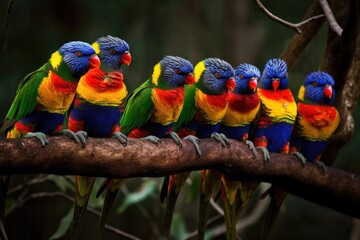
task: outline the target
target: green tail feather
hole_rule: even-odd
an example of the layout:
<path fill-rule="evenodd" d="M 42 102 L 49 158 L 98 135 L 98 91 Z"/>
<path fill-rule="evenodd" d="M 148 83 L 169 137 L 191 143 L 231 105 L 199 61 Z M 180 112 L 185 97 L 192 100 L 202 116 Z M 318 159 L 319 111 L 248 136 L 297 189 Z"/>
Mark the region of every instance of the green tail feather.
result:
<path fill-rule="evenodd" d="M 74 206 L 74 210 L 72 226 L 71 231 L 71 235 L 73 240 L 77 239 L 78 237 L 79 229 L 83 221 L 85 212 L 86 212 L 87 207 L 89 199 L 90 198 L 87 198 L 83 206 L 78 206 L 75 201 Z"/>
<path fill-rule="evenodd" d="M 224 213 L 225 217 L 226 229 L 227 240 L 236 240 L 237 238 L 236 226 L 237 218 L 237 208 L 238 208 L 237 204 L 231 204 L 226 197 L 225 199 L 224 197 Z"/>
<path fill-rule="evenodd" d="M 198 238 L 199 240 L 203 240 L 205 237 L 205 232 L 207 225 L 208 208 L 209 204 L 209 200 L 207 200 L 205 194 L 201 193 L 200 194 L 199 207 L 198 226 Z"/>
<path fill-rule="evenodd" d="M 166 207 L 164 217 L 164 235 L 165 239 L 169 239 L 172 221 L 172 220 L 177 199 L 179 195 L 179 193 L 176 193 L 175 189 L 173 187 L 172 191 L 168 192 L 168 194 L 166 198 Z"/>
<path fill-rule="evenodd" d="M 108 215 L 110 212 L 112 206 L 116 198 L 117 192 L 118 194 L 118 189 L 117 189 L 113 191 L 110 190 L 106 191 L 106 195 L 104 201 L 103 207 L 102 209 L 100 218 L 98 226 L 97 238 L 98 240 L 102 239 L 103 232 L 105 227 L 105 225 Z"/>
<path fill-rule="evenodd" d="M 165 176 L 163 179 L 163 181 L 160 194 L 160 199 L 161 203 L 164 203 L 166 198 L 167 198 L 168 192 L 168 188 L 170 177 L 171 176 Z"/>
<path fill-rule="evenodd" d="M 79 229 L 83 221 L 84 217 L 88 204 L 93 187 L 96 178 L 92 177 L 78 176 L 76 177 L 75 178 L 75 197 L 74 210 L 72 226 L 71 235 L 72 235 L 72 239 L 77 239 L 78 237 Z"/>
<path fill-rule="evenodd" d="M 262 239 L 266 239 L 268 238 L 274 224 L 277 216 L 281 207 L 281 205 L 285 198 L 287 194 L 287 192 L 281 188 L 280 188 L 276 186 L 272 185 L 270 191 L 271 202 L 266 216 L 262 235 Z"/>

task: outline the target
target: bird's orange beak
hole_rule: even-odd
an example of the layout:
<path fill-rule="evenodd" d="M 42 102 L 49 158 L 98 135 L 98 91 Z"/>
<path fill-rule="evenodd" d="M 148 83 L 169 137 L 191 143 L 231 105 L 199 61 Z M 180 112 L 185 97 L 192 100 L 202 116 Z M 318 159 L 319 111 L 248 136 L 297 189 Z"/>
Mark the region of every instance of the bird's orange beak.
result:
<path fill-rule="evenodd" d="M 130 52 L 126 51 L 126 53 L 125 51 L 120 60 L 121 65 L 122 64 L 129 65 L 131 63 L 132 59 Z"/>
<path fill-rule="evenodd" d="M 233 77 L 229 77 L 231 78 L 227 79 L 225 87 L 227 90 L 232 91 L 235 89 L 236 85 L 236 83 Z"/>
<path fill-rule="evenodd" d="M 89 61 L 89 68 L 95 68 L 100 66 L 100 61 L 99 57 L 95 54 L 94 54 L 90 56 Z"/>
<path fill-rule="evenodd" d="M 257 78 L 253 77 L 249 80 L 248 85 L 248 87 L 249 89 L 254 91 L 255 92 L 257 88 Z"/>
<path fill-rule="evenodd" d="M 189 73 L 185 78 L 185 84 L 189 84 L 190 85 L 194 84 L 195 80 L 194 75 L 193 73 Z"/>
<path fill-rule="evenodd" d="M 278 78 L 273 78 L 272 80 L 271 78 L 271 83 L 275 92 L 276 92 L 278 88 L 280 85 L 280 79 Z"/>
<path fill-rule="evenodd" d="M 325 85 L 323 92 L 324 90 L 324 96 L 330 99 L 332 96 L 332 89 L 331 85 L 327 84 L 328 85 Z"/>

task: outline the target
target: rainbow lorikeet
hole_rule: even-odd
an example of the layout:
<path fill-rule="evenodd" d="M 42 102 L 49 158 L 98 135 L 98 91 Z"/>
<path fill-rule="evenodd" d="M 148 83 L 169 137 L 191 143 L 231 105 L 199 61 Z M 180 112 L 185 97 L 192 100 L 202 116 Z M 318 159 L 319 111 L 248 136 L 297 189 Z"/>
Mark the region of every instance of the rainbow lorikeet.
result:
<path fill-rule="evenodd" d="M 119 122 L 122 115 L 122 104 L 128 92 L 123 80 L 123 75 L 120 70 L 122 64 L 130 64 L 131 60 L 131 56 L 129 52 L 129 45 L 123 40 L 119 38 L 107 35 L 97 39 L 92 45 L 101 60 L 101 64 L 99 68 L 90 69 L 79 81 L 74 102 L 69 114 L 68 129 L 77 133 L 85 148 L 87 136 L 99 138 L 112 136 L 119 131 Z M 74 212 L 72 230 L 72 236 L 75 240 L 78 236 L 78 228 L 82 221 L 95 180 L 95 177 L 81 176 L 75 176 L 75 195 Z M 100 222 L 104 224 L 108 211 L 106 207 L 111 208 L 108 206 L 104 206 L 100 220 Z M 122 143 L 126 143 L 126 138 L 122 138 L 120 135 L 116 135 Z M 109 199 L 104 201 L 108 203 Z"/>
<path fill-rule="evenodd" d="M 303 158 L 307 161 L 316 163 L 325 169 L 324 164 L 320 160 L 321 154 L 325 149 L 327 140 L 329 139 L 340 123 L 340 119 L 338 111 L 332 105 L 335 99 L 334 82 L 333 78 L 328 74 L 324 72 L 312 72 L 305 78 L 304 83 L 300 88 L 298 96 L 299 101 L 297 111 L 298 111 L 294 129 L 292 133 L 290 145 L 290 152 L 295 153 L 300 153 L 300 156 L 296 154 L 300 159 Z M 272 199 L 267 217 L 265 223 L 264 236 L 267 236 L 270 232 L 281 205 L 287 195 L 286 191 L 280 188 L 276 188 L 271 192 L 270 188 L 270 194 L 275 195 L 275 200 Z"/>
<path fill-rule="evenodd" d="M 334 80 L 328 73 L 316 71 L 308 74 L 303 84 L 300 88 L 298 95 L 298 111 L 294 129 L 292 133 L 290 145 L 290 152 L 295 153 L 300 153 L 303 158 L 307 161 L 316 163 L 325 170 L 324 164 L 320 161 L 321 155 L 325 149 L 327 142 L 340 123 L 340 117 L 338 112 L 334 106 L 332 105 L 335 99 Z M 287 194 L 285 190 L 275 188 L 277 189 L 270 194 L 276 194 L 276 201 L 272 201 L 270 206 L 269 213 L 266 219 L 266 223 L 264 231 L 265 236 L 270 233 L 272 225 L 274 222 L 282 202 L 283 202 Z"/>
<path fill-rule="evenodd" d="M 43 146 L 49 143 L 45 135 L 53 135 L 61 132 L 65 114 L 69 108 L 74 98 L 77 85 L 80 77 L 87 72 L 89 68 L 99 67 L 100 61 L 94 50 L 89 43 L 78 41 L 72 41 L 64 44 L 55 52 L 51 56 L 47 63 L 37 70 L 27 75 L 20 83 L 17 90 L 15 98 L 9 110 L 3 123 L 0 128 L 0 132 L 7 132 L 7 138 L 37 137 Z M 6 195 L 10 175 L 5 176 L 1 176 L 0 187 L 0 217 L 3 221 Z M 69 132 L 64 133 L 69 134 Z"/>
<path fill-rule="evenodd" d="M 223 135 L 218 134 L 219 126 L 228 106 L 229 96 L 229 92 L 234 89 L 235 85 L 234 76 L 234 71 L 230 64 L 218 58 L 208 58 L 198 63 L 195 67 L 195 84 L 192 86 L 187 86 L 185 90 L 185 99 L 184 107 L 174 129 L 180 137 L 184 137 L 194 143 L 198 154 L 202 154 L 197 144 L 198 138 L 208 138 L 214 136 L 224 144 Z M 163 203 L 166 197 L 166 206 L 164 219 L 165 233 L 165 237 L 169 237 L 172 218 L 177 198 L 186 180 L 190 173 L 184 173 L 180 174 L 174 175 L 165 178 L 163 184 L 160 198 Z"/>
<path fill-rule="evenodd" d="M 235 139 L 246 143 L 256 156 L 257 153 L 252 142 L 248 140 L 248 137 L 250 126 L 257 117 L 260 107 L 260 99 L 257 93 L 257 82 L 260 77 L 260 72 L 258 68 L 250 64 L 243 63 L 239 65 L 235 70 L 235 76 L 236 86 L 233 92 L 230 93 L 229 101 L 229 105 L 222 122 L 219 132 L 223 133 L 227 137 L 231 139 Z M 242 209 L 244 208 L 252 194 L 258 186 L 258 182 L 248 181 L 236 181 L 232 180 L 224 174 L 221 179 L 221 196 L 223 200 L 226 226 L 227 239 L 236 239 L 236 222 Z"/>
<path fill-rule="evenodd" d="M 178 135 L 173 130 L 175 122 L 177 121 L 185 103 L 184 104 L 185 91 L 184 86 L 188 87 L 194 83 L 194 70 L 192 64 L 188 61 L 182 58 L 173 56 L 165 56 L 159 63 L 155 65 L 152 76 L 138 88 L 134 91 L 127 101 L 123 117 L 120 123 L 121 132 L 133 138 L 145 138 L 157 143 L 160 138 L 168 134 L 180 147 L 182 143 Z"/>
<path fill-rule="evenodd" d="M 259 93 L 261 104 L 260 114 L 253 137 L 255 146 L 260 148 L 263 152 L 265 161 L 270 160 L 269 152 L 283 153 L 288 154 L 291 134 L 293 129 L 297 113 L 297 106 L 292 94 L 288 86 L 287 64 L 281 59 L 271 59 L 266 64 L 262 75 L 259 82 L 258 95 Z M 273 184 L 269 191 L 274 207 L 279 197 L 280 199 L 282 190 L 274 185 Z M 270 221 L 265 223 L 266 230 L 272 223 Z M 273 207 L 271 207 L 269 216 L 274 214 Z M 274 192 L 280 192 L 278 194 Z"/>
<path fill-rule="evenodd" d="M 298 112 L 296 121 L 290 143 L 290 152 L 296 151 L 301 153 L 308 162 L 315 162 L 320 161 L 321 155 L 325 148 L 327 142 L 340 123 L 340 117 L 338 112 L 334 106 L 332 105 L 335 99 L 334 80 L 328 73 L 322 72 L 311 72 L 306 78 L 303 85 L 300 88 L 298 96 L 299 101 L 298 106 Z"/>
<path fill-rule="evenodd" d="M 145 138 L 157 143 L 159 138 L 169 134 L 179 146 L 181 143 L 180 138 L 172 131 L 175 123 L 177 121 L 184 104 L 184 85 L 190 85 L 194 84 L 193 67 L 189 61 L 177 56 L 165 56 L 159 63 L 155 65 L 152 76 L 133 92 L 127 99 L 124 114 L 121 120 L 120 125 L 121 132 L 129 137 L 136 138 Z"/>

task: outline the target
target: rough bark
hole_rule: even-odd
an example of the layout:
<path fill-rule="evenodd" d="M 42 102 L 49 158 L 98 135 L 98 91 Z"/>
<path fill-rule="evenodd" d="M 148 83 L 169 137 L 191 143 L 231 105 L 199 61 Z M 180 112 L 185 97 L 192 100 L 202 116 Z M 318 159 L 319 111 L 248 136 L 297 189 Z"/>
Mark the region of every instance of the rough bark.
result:
<path fill-rule="evenodd" d="M 245 144 L 232 140 L 230 148 L 222 148 L 218 143 L 211 139 L 203 139 L 200 144 L 202 156 L 198 157 L 193 146 L 189 141 L 183 140 L 183 145 L 181 149 L 170 139 L 165 139 L 157 146 L 146 140 L 131 139 L 126 147 L 122 146 L 116 139 L 103 139 L 89 138 L 87 146 L 84 148 L 63 136 L 49 137 L 50 144 L 42 148 L 37 139 L 19 139 L 15 140 L 5 139 L 0 139 L 0 174 L 13 174 L 44 173 L 62 175 L 85 175 L 103 177 L 125 178 L 146 177 L 159 177 L 181 172 L 198 170 L 207 168 L 220 170 L 230 175 L 235 179 L 249 179 L 274 183 L 284 188 L 290 193 L 325 206 L 354 217 L 360 217 L 360 177 L 328 166 L 326 175 L 316 164 L 309 163 L 303 168 L 299 160 L 290 155 L 271 154 L 272 159 L 265 165 L 261 152 L 255 157 Z"/>
<path fill-rule="evenodd" d="M 356 0 L 347 0 L 346 3 L 333 0 L 330 3 L 332 9 L 336 9 L 335 16 L 337 20 L 344 30 L 341 38 L 329 28 L 326 49 L 319 68 L 330 73 L 334 78 L 336 83 L 335 88 L 337 94 L 335 105 L 340 112 L 341 119 L 341 123 L 334 135 L 331 142 L 324 154 L 324 158 L 327 164 L 331 165 L 333 161 L 328 161 L 330 156 L 334 160 L 344 145 L 348 142 L 354 131 L 354 120 L 353 115 L 357 103 L 359 99 L 360 77 L 359 61 L 360 59 L 360 48 L 359 44 L 360 40 L 360 2 Z"/>

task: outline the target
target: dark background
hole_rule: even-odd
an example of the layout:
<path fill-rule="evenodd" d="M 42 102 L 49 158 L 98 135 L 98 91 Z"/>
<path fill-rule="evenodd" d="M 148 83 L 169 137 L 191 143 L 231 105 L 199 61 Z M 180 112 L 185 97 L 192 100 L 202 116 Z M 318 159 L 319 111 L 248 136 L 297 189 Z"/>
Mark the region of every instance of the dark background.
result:
<path fill-rule="evenodd" d="M 123 68 L 126 83 L 130 93 L 151 75 L 153 67 L 164 55 L 177 55 L 188 59 L 194 64 L 207 57 L 218 57 L 227 61 L 235 67 L 241 63 L 246 62 L 256 65 L 262 71 L 265 62 L 270 58 L 278 57 L 295 32 L 269 19 L 250 1 L 226 0 L 222 1 L 210 0 L 191 1 L 160 0 L 156 1 L 136 0 L 111 1 L 79 0 L 52 1 L 38 0 L 36 1 L 14 1 L 8 20 L 7 47 L 3 50 L 8 1 L 0 1 L 0 31 L 1 37 L 0 68 L 0 119 L 4 118 L 14 97 L 18 83 L 28 73 L 42 66 L 63 43 L 75 40 L 80 40 L 92 43 L 99 37 L 108 34 L 122 38 L 129 43 L 133 60 L 130 66 Z M 293 196 L 289 196 L 274 227 L 272 239 L 350 239 L 352 234 L 359 230 L 359 224 L 349 217 Z M 60 197 L 32 199 L 9 214 L 6 220 L 6 226 L 10 239 L 48 239 L 56 230 L 62 217 L 71 209 L 71 203 Z M 147 196 L 129 205 L 121 215 L 112 214 L 109 224 L 143 239 L 157 239 L 156 231 L 161 231 L 161 220 L 163 208 L 158 199 L 158 194 L 162 179 L 131 179 L 123 190 L 144 193 L 149 186 L 148 181 L 155 181 Z M 296 97 L 298 88 L 306 74 L 317 69 L 324 48 L 328 27 L 325 23 L 320 31 L 289 71 L 290 85 Z M 180 199 L 177 210 L 181 210 L 182 215 L 177 215 L 175 222 L 177 240 L 196 229 L 197 209 L 197 187 L 198 175 L 193 174 L 193 183 Z M 271 12 L 291 22 L 299 22 L 312 0 L 290 1 L 273 0 L 263 2 Z M 355 114 L 356 126 L 354 135 L 351 140 L 343 149 L 335 164 L 336 167 L 360 174 L 360 164 L 356 156 L 356 149 L 359 145 L 360 137 L 358 126 L 360 119 L 360 113 L 358 108 Z M 82 234 L 82 239 L 93 239 L 98 217 L 88 213 Z M 62 176 L 32 187 L 31 191 L 53 191 L 64 185 Z M 257 239 L 260 231 L 260 222 L 244 230 L 242 236 L 246 239 Z M 12 182 L 13 187 L 22 182 L 24 177 L 17 176 Z M 107 233 L 107 239 L 126 239 L 112 233 Z M 116 209 L 124 200 L 124 193 L 118 195 Z M 102 202 L 94 200 L 91 206 L 98 209 Z M 72 196 L 71 187 L 64 187 L 67 193 Z M 70 235 L 65 235 L 62 239 L 67 239 Z M 18 195 L 11 198 L 14 202 Z M 24 176 L 29 179 L 35 176 Z"/>

